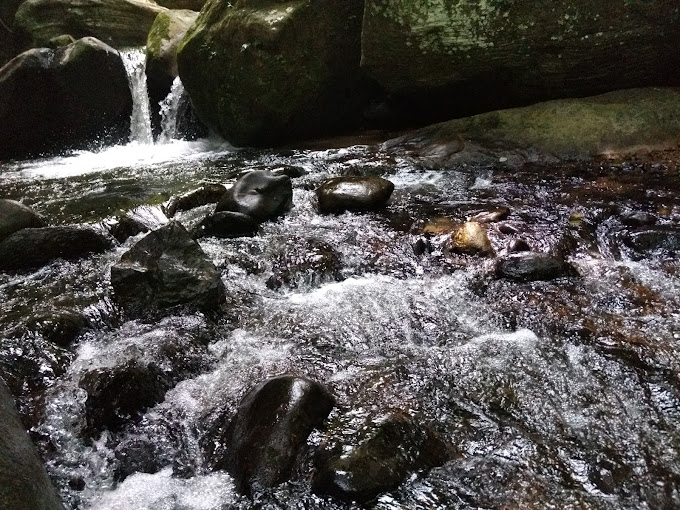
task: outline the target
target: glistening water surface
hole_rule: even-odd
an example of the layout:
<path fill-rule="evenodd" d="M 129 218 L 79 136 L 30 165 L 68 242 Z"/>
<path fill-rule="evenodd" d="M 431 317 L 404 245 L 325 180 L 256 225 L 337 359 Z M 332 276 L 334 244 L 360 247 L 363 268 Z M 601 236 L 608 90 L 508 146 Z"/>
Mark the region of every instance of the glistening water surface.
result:
<path fill-rule="evenodd" d="M 215 317 L 177 313 L 155 321 L 129 320 L 115 302 L 110 285 L 110 267 L 143 233 L 109 252 L 74 262 L 57 261 L 32 273 L 0 274 L 0 360 L 52 475 L 70 509 L 345 509 L 359 506 L 311 493 L 312 454 L 320 445 L 337 444 L 347 452 L 357 446 L 362 428 L 397 410 L 439 433 L 454 452 L 448 462 L 429 471 L 413 473 L 397 488 L 364 506 L 383 509 L 554 508 L 651 509 L 680 508 L 680 265 L 677 257 L 680 226 L 679 177 L 662 166 L 638 163 L 565 165 L 510 171 L 501 167 L 428 168 L 418 159 L 361 146 L 330 150 L 238 151 L 206 141 L 112 148 L 102 153 L 4 165 L 0 177 L 0 195 L 28 203 L 54 224 L 89 223 L 104 229 L 113 217 L 137 209 L 161 218 L 159 204 L 204 182 L 231 183 L 242 171 L 297 166 L 306 174 L 293 180 L 293 209 L 279 220 L 263 223 L 254 238 L 200 239 L 200 245 L 221 271 L 229 300 Z M 207 457 L 214 430 L 229 421 L 245 392 L 264 379 L 283 373 L 304 375 L 328 384 L 338 401 L 323 430 L 315 431 L 308 440 L 309 451 L 292 481 L 247 497 L 238 495 L 228 473 L 210 470 Z M 549 281 L 518 283 L 494 277 L 495 258 L 454 255 L 443 249 L 445 237 L 431 236 L 428 251 L 414 250 L 429 219 L 444 217 L 457 221 L 500 207 L 509 207 L 508 219 L 485 225 L 495 251 L 502 256 L 513 239 L 523 238 L 533 250 L 566 256 L 577 273 Z M 150 360 L 172 375 L 175 384 L 159 403 L 119 430 L 86 439 L 83 411 L 86 394 L 77 384 L 85 370 L 122 364 L 132 359 Z M 329 176 L 380 175 L 395 183 L 395 191 L 385 211 L 319 215 L 314 190 Z M 56 346 L 35 324 L 34 318 L 66 313 L 85 318 L 86 326 L 69 346 Z M 299 261 L 319 256 L 312 247 L 322 245 L 338 254 L 339 273 L 299 269 Z M 189 228 L 215 206 L 210 204 L 177 215 Z M 277 290 L 267 281 L 288 269 L 293 276 Z"/>

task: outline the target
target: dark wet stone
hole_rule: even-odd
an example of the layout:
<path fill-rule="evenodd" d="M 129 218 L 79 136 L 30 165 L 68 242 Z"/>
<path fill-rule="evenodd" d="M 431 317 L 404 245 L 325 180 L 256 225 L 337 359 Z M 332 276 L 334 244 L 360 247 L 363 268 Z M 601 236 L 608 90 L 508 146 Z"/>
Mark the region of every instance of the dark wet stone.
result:
<path fill-rule="evenodd" d="M 680 250 L 680 228 L 672 226 L 660 226 L 658 227 L 638 230 L 624 234 L 622 241 L 624 245 L 636 252 L 632 258 L 675 258 Z"/>
<path fill-rule="evenodd" d="M 233 238 L 247 236 L 253 236 L 257 231 L 259 227 L 258 223 L 251 217 L 242 213 L 227 211 L 212 213 L 204 218 L 191 232 L 192 237 L 196 239 L 203 237 Z"/>
<path fill-rule="evenodd" d="M 36 213 L 30 208 L 22 203 L 6 199 L 0 199 L 0 242 L 15 232 L 25 228 L 35 228 L 47 226 L 42 217 Z"/>
<path fill-rule="evenodd" d="M 413 419 L 404 414 L 394 413 L 385 418 L 381 423 L 371 423 L 361 432 L 362 436 L 359 440 L 359 445 L 350 452 L 329 456 L 327 452 L 321 452 L 317 457 L 318 468 L 312 481 L 313 491 L 318 494 L 326 494 L 348 501 L 368 502 L 381 493 L 395 489 L 406 479 L 409 474 L 442 465 L 451 458 L 450 449 L 432 429 L 415 423 Z"/>
<path fill-rule="evenodd" d="M 493 255 L 494 251 L 489 239 L 485 228 L 480 224 L 472 220 L 461 225 L 454 231 L 448 244 L 448 249 L 453 252 L 474 255 Z"/>
<path fill-rule="evenodd" d="M 216 212 L 231 211 L 245 214 L 260 222 L 272 219 L 288 211 L 292 205 L 292 184 L 290 178 L 284 175 L 275 175 L 270 172 L 262 171 L 254 171 L 246 174 L 238 179 L 232 187 L 226 192 L 217 205 Z"/>
<path fill-rule="evenodd" d="M 510 225 L 503 223 L 498 226 L 498 230 L 502 233 L 508 235 L 518 234 L 517 233 L 517 229 L 516 229 Z"/>
<path fill-rule="evenodd" d="M 301 177 L 307 174 L 307 172 L 304 168 L 300 166 L 288 165 L 282 165 L 271 168 L 269 171 L 275 175 L 284 175 L 289 177 L 292 179 Z"/>
<path fill-rule="evenodd" d="M 494 209 L 486 211 L 481 212 L 473 216 L 470 220 L 480 223 L 489 223 L 501 221 L 507 218 L 510 212 L 510 209 L 506 207 L 499 207 Z"/>
<path fill-rule="evenodd" d="M 424 255 L 426 253 L 432 253 L 432 247 L 430 241 L 426 239 L 420 238 L 413 243 L 413 250 L 415 255 L 418 256 Z"/>
<path fill-rule="evenodd" d="M 177 196 L 173 196 L 164 207 L 164 211 L 170 219 L 178 212 L 187 210 L 211 203 L 218 203 L 227 191 L 226 187 L 220 184 L 215 183 L 205 185 L 199 188 Z"/>
<path fill-rule="evenodd" d="M 328 390 L 321 384 L 306 378 L 289 375 L 284 375 L 269 379 L 255 387 L 243 398 L 236 413 L 219 443 L 224 444 L 224 451 L 214 457 L 214 468 L 225 469 L 231 473 L 240 492 L 248 494 L 256 486 L 273 487 L 289 479 L 292 475 L 311 431 L 321 425 L 334 406 L 334 399 Z"/>
<path fill-rule="evenodd" d="M 267 280 L 267 286 L 272 289 L 277 289 L 284 285 L 294 287 L 303 282 L 314 283 L 321 281 L 336 280 L 342 279 L 340 258 L 335 250 L 329 244 L 319 240 L 313 239 L 299 241 L 293 239 L 286 243 L 283 252 L 274 257 L 273 264 L 273 275 Z"/>
<path fill-rule="evenodd" d="M 523 253 L 512 254 L 500 259 L 496 267 L 496 273 L 497 277 L 518 281 L 523 281 L 548 280 L 573 274 L 573 271 L 569 265 L 560 259 L 544 253 L 528 252 L 521 252 Z"/>
<path fill-rule="evenodd" d="M 71 478 L 68 482 L 68 487 L 76 491 L 81 491 L 85 489 L 86 485 L 85 480 L 81 477 L 77 477 L 75 478 Z"/>
<path fill-rule="evenodd" d="M 340 213 L 346 211 L 369 211 L 379 209 L 385 206 L 394 189 L 394 183 L 379 177 L 348 176 L 332 178 L 324 182 L 316 191 L 320 213 Z"/>
<path fill-rule="evenodd" d="M 654 225 L 657 221 L 657 217 L 651 213 L 643 212 L 634 212 L 622 216 L 621 220 L 623 224 L 634 227 Z"/>
<path fill-rule="evenodd" d="M 100 253 L 112 248 L 113 244 L 111 239 L 94 229 L 74 226 L 53 226 L 55 227 L 28 228 L 17 231 L 0 243 L 0 270 L 19 270 L 39 267 L 59 258 L 69 260 L 82 258 L 92 253 Z"/>
<path fill-rule="evenodd" d="M 129 237 L 135 236 L 141 233 L 145 233 L 160 227 L 168 221 L 164 213 L 157 207 L 142 205 L 130 211 L 125 216 L 119 216 L 113 223 L 108 226 L 109 232 L 121 243 L 125 242 Z"/>
<path fill-rule="evenodd" d="M 47 340 L 61 347 L 67 348 L 86 327 L 88 323 L 87 318 L 80 313 L 66 310 L 62 311 L 56 310 L 52 313 L 43 314 L 32 318 L 27 322 L 26 328 L 30 331 L 39 334 Z"/>
<path fill-rule="evenodd" d="M 111 268 L 111 282 L 117 299 L 128 312 L 134 314 L 143 314 L 151 310 L 159 310 L 179 305 L 202 310 L 215 310 L 225 299 L 225 290 L 219 272 L 200 247 L 191 237 L 180 223 L 173 221 L 150 233 L 138 242 L 122 256 L 120 262 Z"/>
<path fill-rule="evenodd" d="M 132 437 L 126 439 L 117 446 L 114 451 L 114 456 L 118 462 L 116 466 L 114 475 L 117 481 L 122 481 L 129 476 L 137 472 L 146 473 L 156 473 L 163 465 L 163 460 L 160 456 L 155 442 L 148 438 Z"/>
<path fill-rule="evenodd" d="M 58 494 L 51 482 L 43 466 L 42 462 L 21 421 L 12 396 L 4 381 L 0 377 L 0 509 L 5 510 L 63 510 Z"/>
<path fill-rule="evenodd" d="M 510 253 L 523 252 L 527 252 L 532 250 L 528 243 L 525 240 L 517 238 L 519 239 L 513 239 L 508 243 L 507 247 L 507 251 Z"/>

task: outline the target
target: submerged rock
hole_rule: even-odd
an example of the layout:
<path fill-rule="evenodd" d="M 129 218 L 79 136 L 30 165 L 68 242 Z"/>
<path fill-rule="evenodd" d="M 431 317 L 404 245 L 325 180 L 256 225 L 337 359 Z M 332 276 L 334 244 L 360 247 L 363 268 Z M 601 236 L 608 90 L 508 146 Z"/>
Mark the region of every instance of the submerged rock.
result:
<path fill-rule="evenodd" d="M 257 232 L 259 225 L 252 217 L 242 213 L 227 211 L 212 213 L 204 218 L 191 232 L 192 237 L 196 239 L 203 237 L 233 238 L 247 236 L 252 236 Z"/>
<path fill-rule="evenodd" d="M 522 252 L 509 255 L 500 259 L 496 267 L 496 277 L 525 282 L 539 280 L 550 280 L 556 278 L 573 274 L 573 269 L 567 263 L 562 260 L 545 253 L 529 252 Z"/>
<path fill-rule="evenodd" d="M 79 334 L 87 327 L 88 323 L 87 318 L 82 314 L 74 311 L 66 310 L 56 310 L 51 313 L 44 313 L 33 317 L 27 321 L 26 328 L 27 330 L 40 335 L 47 340 L 63 348 L 69 347 Z"/>
<path fill-rule="evenodd" d="M 231 211 L 247 215 L 260 222 L 275 218 L 289 210 L 292 205 L 292 186 L 291 179 L 284 175 L 275 175 L 266 171 L 252 171 L 239 178 L 232 187 L 228 189 L 217 205 L 216 212 Z"/>
<path fill-rule="evenodd" d="M 284 250 L 273 257 L 273 274 L 267 281 L 267 286 L 272 289 L 277 289 L 284 285 L 296 288 L 300 283 L 317 283 L 324 280 L 338 280 L 342 279 L 340 258 L 337 252 L 327 243 L 314 239 L 302 240 L 292 239 L 285 243 Z"/>
<path fill-rule="evenodd" d="M 166 225 L 148 234 L 122 256 L 120 262 L 111 268 L 111 282 L 116 298 L 124 309 L 134 315 L 181 305 L 202 310 L 215 310 L 225 299 L 225 290 L 218 270 L 181 224 L 174 220 Z"/>
<path fill-rule="evenodd" d="M 651 228 L 640 228 L 631 232 L 627 232 L 622 235 L 622 241 L 625 246 L 634 252 L 630 253 L 631 257 L 637 260 L 644 258 L 660 258 L 675 259 L 680 253 L 680 228 L 673 226 L 659 226 Z"/>
<path fill-rule="evenodd" d="M 491 244 L 485 229 L 481 224 L 475 221 L 470 221 L 462 224 L 454 231 L 448 244 L 449 250 L 453 252 L 475 255 L 493 255 L 494 251 Z"/>
<path fill-rule="evenodd" d="M 199 188 L 177 196 L 173 196 L 164 206 L 163 208 L 168 217 L 171 218 L 178 212 L 187 210 L 211 203 L 218 203 L 227 191 L 226 187 L 220 184 L 214 183 L 205 185 Z"/>
<path fill-rule="evenodd" d="M 351 451 L 335 455 L 324 452 L 317 456 L 317 470 L 312 481 L 313 491 L 318 494 L 328 494 L 347 501 L 368 502 L 381 493 L 395 489 L 413 472 L 430 469 L 443 464 L 451 458 L 450 449 L 435 432 L 428 427 L 416 424 L 409 416 L 395 412 L 379 423 L 371 423 L 361 431 L 358 446 Z"/>
<path fill-rule="evenodd" d="M 19 270 L 35 268 L 45 265 L 55 259 L 75 260 L 93 253 L 100 253 L 113 248 L 112 239 L 93 229 L 75 226 L 53 226 L 55 227 L 28 228 L 17 231 L 0 243 L 0 270 Z"/>
<path fill-rule="evenodd" d="M 22 203 L 6 199 L 0 199 L 0 242 L 13 233 L 24 228 L 34 228 L 47 226 L 44 219 L 30 208 Z"/>
<path fill-rule="evenodd" d="M 255 387 L 243 398 L 235 415 L 219 442 L 225 446 L 221 456 L 215 456 L 215 468 L 228 470 L 234 478 L 239 491 L 248 494 L 255 487 L 273 487 L 291 478 L 310 433 L 322 424 L 334 406 L 334 399 L 326 387 L 319 383 L 303 377 L 284 375 L 267 380 Z"/>
<path fill-rule="evenodd" d="M 370 211 L 384 207 L 389 199 L 394 189 L 394 184 L 388 180 L 378 177 L 348 176 L 346 177 L 338 177 L 327 180 L 316 191 L 320 212 L 325 213 L 338 213 L 346 211 Z"/>
<path fill-rule="evenodd" d="M 111 141 L 126 140 L 128 136 L 132 101 L 125 69 L 119 54 L 112 48 L 93 38 L 85 38 L 56 49 L 41 48 L 27 51 L 19 55 L 0 69 L 0 157 L 18 157 L 43 151 L 57 151 L 73 147 L 86 147 Z"/>
<path fill-rule="evenodd" d="M 4 510 L 64 510 L 59 497 L 46 472 L 39 455 L 22 424 L 11 394 L 4 382 L 0 377 L 0 507 Z"/>

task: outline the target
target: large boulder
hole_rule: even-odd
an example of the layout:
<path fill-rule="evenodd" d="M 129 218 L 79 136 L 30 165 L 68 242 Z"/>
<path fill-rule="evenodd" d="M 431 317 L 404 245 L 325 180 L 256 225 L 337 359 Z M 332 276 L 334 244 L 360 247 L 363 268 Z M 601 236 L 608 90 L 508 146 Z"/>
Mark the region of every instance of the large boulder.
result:
<path fill-rule="evenodd" d="M 128 138 L 132 99 L 123 62 L 116 50 L 93 38 L 84 38 L 66 46 L 55 49 L 42 48 L 30 50 L 20 54 L 0 69 L 0 157 L 19 156 L 42 151 L 51 151 Z"/>
<path fill-rule="evenodd" d="M 59 497 L 46 472 L 35 448 L 22 424 L 11 394 L 4 382 L 0 377 L 0 507 L 4 510 L 64 510 Z"/>
<path fill-rule="evenodd" d="M 180 305 L 192 308 L 208 311 L 216 309 L 225 299 L 225 289 L 218 270 L 196 242 L 179 222 L 171 221 L 166 225 L 148 234 L 123 255 L 118 263 L 111 268 L 111 282 L 117 299 L 128 312 L 137 315 Z"/>
<path fill-rule="evenodd" d="M 316 1 L 236 0 L 229 2 L 221 0 L 208 0 L 194 26 L 180 45 L 178 56 L 179 73 L 201 121 L 235 145 L 265 145 L 339 129 L 355 120 L 363 102 L 359 69 L 361 23 L 364 0 L 320 0 Z"/>
<path fill-rule="evenodd" d="M 416 118 L 442 119 L 555 98 L 593 95 L 617 89 L 680 83 L 680 47 L 676 42 L 680 37 L 680 8 L 675 0 L 636 1 L 630 0 L 569 0 L 547 3 L 543 0 L 501 1 L 456 0 L 425 1 L 398 0 L 366 0 L 362 37 L 362 69 Z"/>
<path fill-rule="evenodd" d="M 28 48 L 46 46 L 50 40 L 63 34 L 69 34 L 77 38 L 93 36 L 116 48 L 131 46 L 145 46 L 148 32 L 158 13 L 167 10 L 150 0 L 25 0 L 16 13 L 15 24 Z"/>
<path fill-rule="evenodd" d="M 17 9 L 23 0 L 3 0 L 0 4 L 0 67 L 17 54 L 13 27 L 15 14 Z"/>
<path fill-rule="evenodd" d="M 33 228 L 46 226 L 42 217 L 36 213 L 30 208 L 19 202 L 6 199 L 0 199 L 0 242 L 13 233 L 24 228 Z"/>
<path fill-rule="evenodd" d="M 232 187 L 228 189 L 217 205 L 216 212 L 229 211 L 245 214 L 260 222 L 275 218 L 289 210 L 292 205 L 292 181 L 287 175 L 275 175 L 269 171 L 250 171 L 238 179 Z"/>

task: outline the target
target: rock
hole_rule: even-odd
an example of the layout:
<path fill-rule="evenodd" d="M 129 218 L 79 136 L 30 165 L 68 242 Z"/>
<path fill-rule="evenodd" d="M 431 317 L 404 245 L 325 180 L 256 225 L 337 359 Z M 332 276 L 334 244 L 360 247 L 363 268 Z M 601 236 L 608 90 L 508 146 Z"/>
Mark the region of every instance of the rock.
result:
<path fill-rule="evenodd" d="M 87 327 L 88 323 L 87 318 L 83 315 L 74 311 L 64 310 L 56 310 L 51 313 L 44 313 L 37 316 L 33 317 L 27 322 L 26 327 L 29 331 L 37 333 L 47 340 L 61 347 L 65 348 L 69 347 L 79 334 Z"/>
<path fill-rule="evenodd" d="M 571 275 L 573 271 L 568 264 L 563 261 L 545 253 L 527 252 L 512 254 L 500 259 L 496 267 L 496 277 L 525 282 L 539 280 L 549 280 L 560 277 Z"/>
<path fill-rule="evenodd" d="M 224 211 L 208 215 L 190 232 L 194 239 L 205 237 L 232 238 L 238 237 L 252 236 L 257 232 L 259 225 L 252 217 L 241 213 L 228 211 Z"/>
<path fill-rule="evenodd" d="M 187 10 L 200 11 L 207 1 L 208 0 L 156 0 L 156 3 L 161 6 L 170 9 L 182 10 L 183 9 Z"/>
<path fill-rule="evenodd" d="M 340 258 L 332 246 L 322 241 L 314 239 L 302 240 L 291 239 L 286 242 L 283 252 L 273 257 L 273 274 L 267 281 L 267 286 L 272 289 L 277 289 L 284 285 L 291 287 L 297 287 L 300 283 L 314 284 L 323 281 L 334 280 L 338 281 L 342 279 Z"/>
<path fill-rule="evenodd" d="M 563 159 L 577 159 L 606 154 L 626 154 L 642 150 L 676 148 L 680 134 L 680 88 L 648 88 L 624 90 L 591 97 L 550 101 L 525 107 L 491 112 L 429 126 L 385 143 L 384 148 L 408 148 L 426 155 L 434 163 L 447 165 L 472 161 L 482 164 L 498 164 L 499 159 L 519 149 L 528 149 Z M 464 149 L 456 146 L 450 150 L 443 150 L 451 140 L 467 139 Z M 656 115 L 663 110 L 664 116 Z"/>
<path fill-rule="evenodd" d="M 292 205 L 292 186 L 291 179 L 285 175 L 277 176 L 267 171 L 252 171 L 239 178 L 235 183 L 223 196 L 216 207 L 216 212 L 231 211 L 248 215 L 260 222 L 275 218 L 290 209 Z"/>
<path fill-rule="evenodd" d="M 58 494 L 48 476 L 42 462 L 21 421 L 12 396 L 4 381 L 0 377 L 0 507 L 4 510 L 64 510 Z"/>
<path fill-rule="evenodd" d="M 501 221 L 507 218 L 510 212 L 509 208 L 505 207 L 499 207 L 491 210 L 481 212 L 473 216 L 470 220 L 479 223 L 491 223 Z"/>
<path fill-rule="evenodd" d="M 3 0 L 0 4 L 0 68 L 8 61 L 19 53 L 14 37 L 13 28 L 15 14 L 17 9 L 23 0 Z"/>
<path fill-rule="evenodd" d="M 158 13 L 167 10 L 150 0 L 26 0 L 20 5 L 15 18 L 15 25 L 22 35 L 28 48 L 45 46 L 53 38 L 67 33 L 77 38 L 94 37 L 115 48 L 145 45 L 148 33 Z"/>
<path fill-rule="evenodd" d="M 170 90 L 174 79 L 178 76 L 177 61 L 177 47 L 189 28 L 196 20 L 198 13 L 191 10 L 171 10 L 159 13 L 150 29 L 146 43 L 146 68 L 147 82 L 150 96 L 158 102 L 166 96 Z"/>
<path fill-rule="evenodd" d="M 246 1 L 208 0 L 194 25 L 180 45 L 178 52 L 179 75 L 191 97 L 199 119 L 234 145 L 267 145 L 338 130 L 356 122 L 365 101 L 363 78 L 359 69 L 363 0 L 346 0 L 341 2 L 296 0 L 283 3 L 276 0 Z"/>
<path fill-rule="evenodd" d="M 45 265 L 55 259 L 75 260 L 93 253 L 100 253 L 111 249 L 113 245 L 111 239 L 94 229 L 74 226 L 53 226 L 55 227 L 28 228 L 17 231 L 0 243 L 0 270 L 19 270 L 35 268 Z"/>
<path fill-rule="evenodd" d="M 42 217 L 36 213 L 30 208 L 17 201 L 5 199 L 0 199 L 0 242 L 13 233 L 24 228 L 35 228 L 47 226 Z"/>
<path fill-rule="evenodd" d="M 53 38 L 48 41 L 46 47 L 56 49 L 76 42 L 75 38 L 69 34 L 64 34 Z"/>
<path fill-rule="evenodd" d="M 311 431 L 322 424 L 334 406 L 334 399 L 328 390 L 321 384 L 306 378 L 289 375 L 284 375 L 269 379 L 252 389 L 244 398 L 219 443 L 225 444 L 223 452 L 214 452 L 215 468 L 228 470 L 234 477 L 238 491 L 249 494 L 254 486 L 272 487 L 284 482 L 291 477 Z"/>
<path fill-rule="evenodd" d="M 634 227 L 647 226 L 656 224 L 657 220 L 656 216 L 650 213 L 639 211 L 628 214 L 622 215 L 621 221 L 625 225 Z"/>
<path fill-rule="evenodd" d="M 107 225 L 110 233 L 118 242 L 123 243 L 130 237 L 153 230 L 167 223 L 168 219 L 160 209 L 152 206 L 142 205 L 128 212 L 125 216 L 121 216 L 115 219 L 111 224 Z"/>
<path fill-rule="evenodd" d="M 84 148 L 128 139 L 132 102 L 126 72 L 119 54 L 110 47 L 93 38 L 83 38 L 69 45 L 54 49 L 45 48 L 30 50 L 17 56 L 0 70 L 0 157 L 20 157 L 44 151 L 59 151 L 68 148 Z"/>
<path fill-rule="evenodd" d="M 529 245 L 526 241 L 522 239 L 517 238 L 510 241 L 507 246 L 507 252 L 511 253 L 520 252 L 526 252 L 531 251 L 531 247 Z"/>
<path fill-rule="evenodd" d="M 378 82 L 402 114 L 419 120 L 433 121 L 564 97 L 582 97 L 618 89 L 675 84 L 680 80 L 680 48 L 673 42 L 680 39 L 679 10 L 674 0 L 648 1 L 613 1 L 567 0 L 551 6 L 548 12 L 543 0 L 476 2 L 465 0 L 448 0 L 414 3 L 407 0 L 366 0 L 363 22 L 361 68 Z"/>
<path fill-rule="evenodd" d="M 157 446 L 157 440 L 146 437 L 141 438 L 135 436 L 124 439 L 115 449 L 114 453 L 117 463 L 114 476 L 119 483 L 129 476 L 137 472 L 144 473 L 155 473 L 160 470 L 163 464 L 160 450 Z"/>
<path fill-rule="evenodd" d="M 217 203 L 223 197 L 227 190 L 222 184 L 212 183 L 201 187 L 178 196 L 174 196 L 165 204 L 163 208 L 167 216 L 171 218 L 179 211 L 183 211 L 187 210 L 211 203 Z"/>
<path fill-rule="evenodd" d="M 622 241 L 625 246 L 631 249 L 634 252 L 628 254 L 635 260 L 643 259 L 662 258 L 675 259 L 680 252 L 680 229 L 676 226 L 658 226 L 653 228 L 640 228 L 631 232 L 627 232 L 622 235 Z"/>
<path fill-rule="evenodd" d="M 359 445 L 352 450 L 335 455 L 323 452 L 317 456 L 317 469 L 312 481 L 313 491 L 318 494 L 328 494 L 346 501 L 368 502 L 381 493 L 395 489 L 412 473 L 442 465 L 450 458 L 450 449 L 432 429 L 417 424 L 409 416 L 399 413 L 394 413 L 384 418 L 380 423 L 370 422 L 360 433 Z"/>
<path fill-rule="evenodd" d="M 346 211 L 370 211 L 384 207 L 389 199 L 394 189 L 394 184 L 388 180 L 378 177 L 349 176 L 345 177 L 338 177 L 327 180 L 316 190 L 319 206 L 319 210 L 323 213 L 338 213 Z"/>
<path fill-rule="evenodd" d="M 453 252 L 474 255 L 493 255 L 494 251 L 489 240 L 486 230 L 482 225 L 474 221 L 470 221 L 464 223 L 457 228 L 452 235 L 448 244 L 448 249 Z"/>
<path fill-rule="evenodd" d="M 216 309 L 225 299 L 225 291 L 219 272 L 200 247 L 190 236 L 182 225 L 174 220 L 166 225 L 148 234 L 123 255 L 120 261 L 111 268 L 111 281 L 116 298 L 124 309 L 134 315 L 181 305 L 206 311 Z"/>
<path fill-rule="evenodd" d="M 460 225 L 460 223 L 456 222 L 449 218 L 443 217 L 436 217 L 427 221 L 422 230 L 422 233 L 427 236 L 434 236 L 452 234 Z"/>

